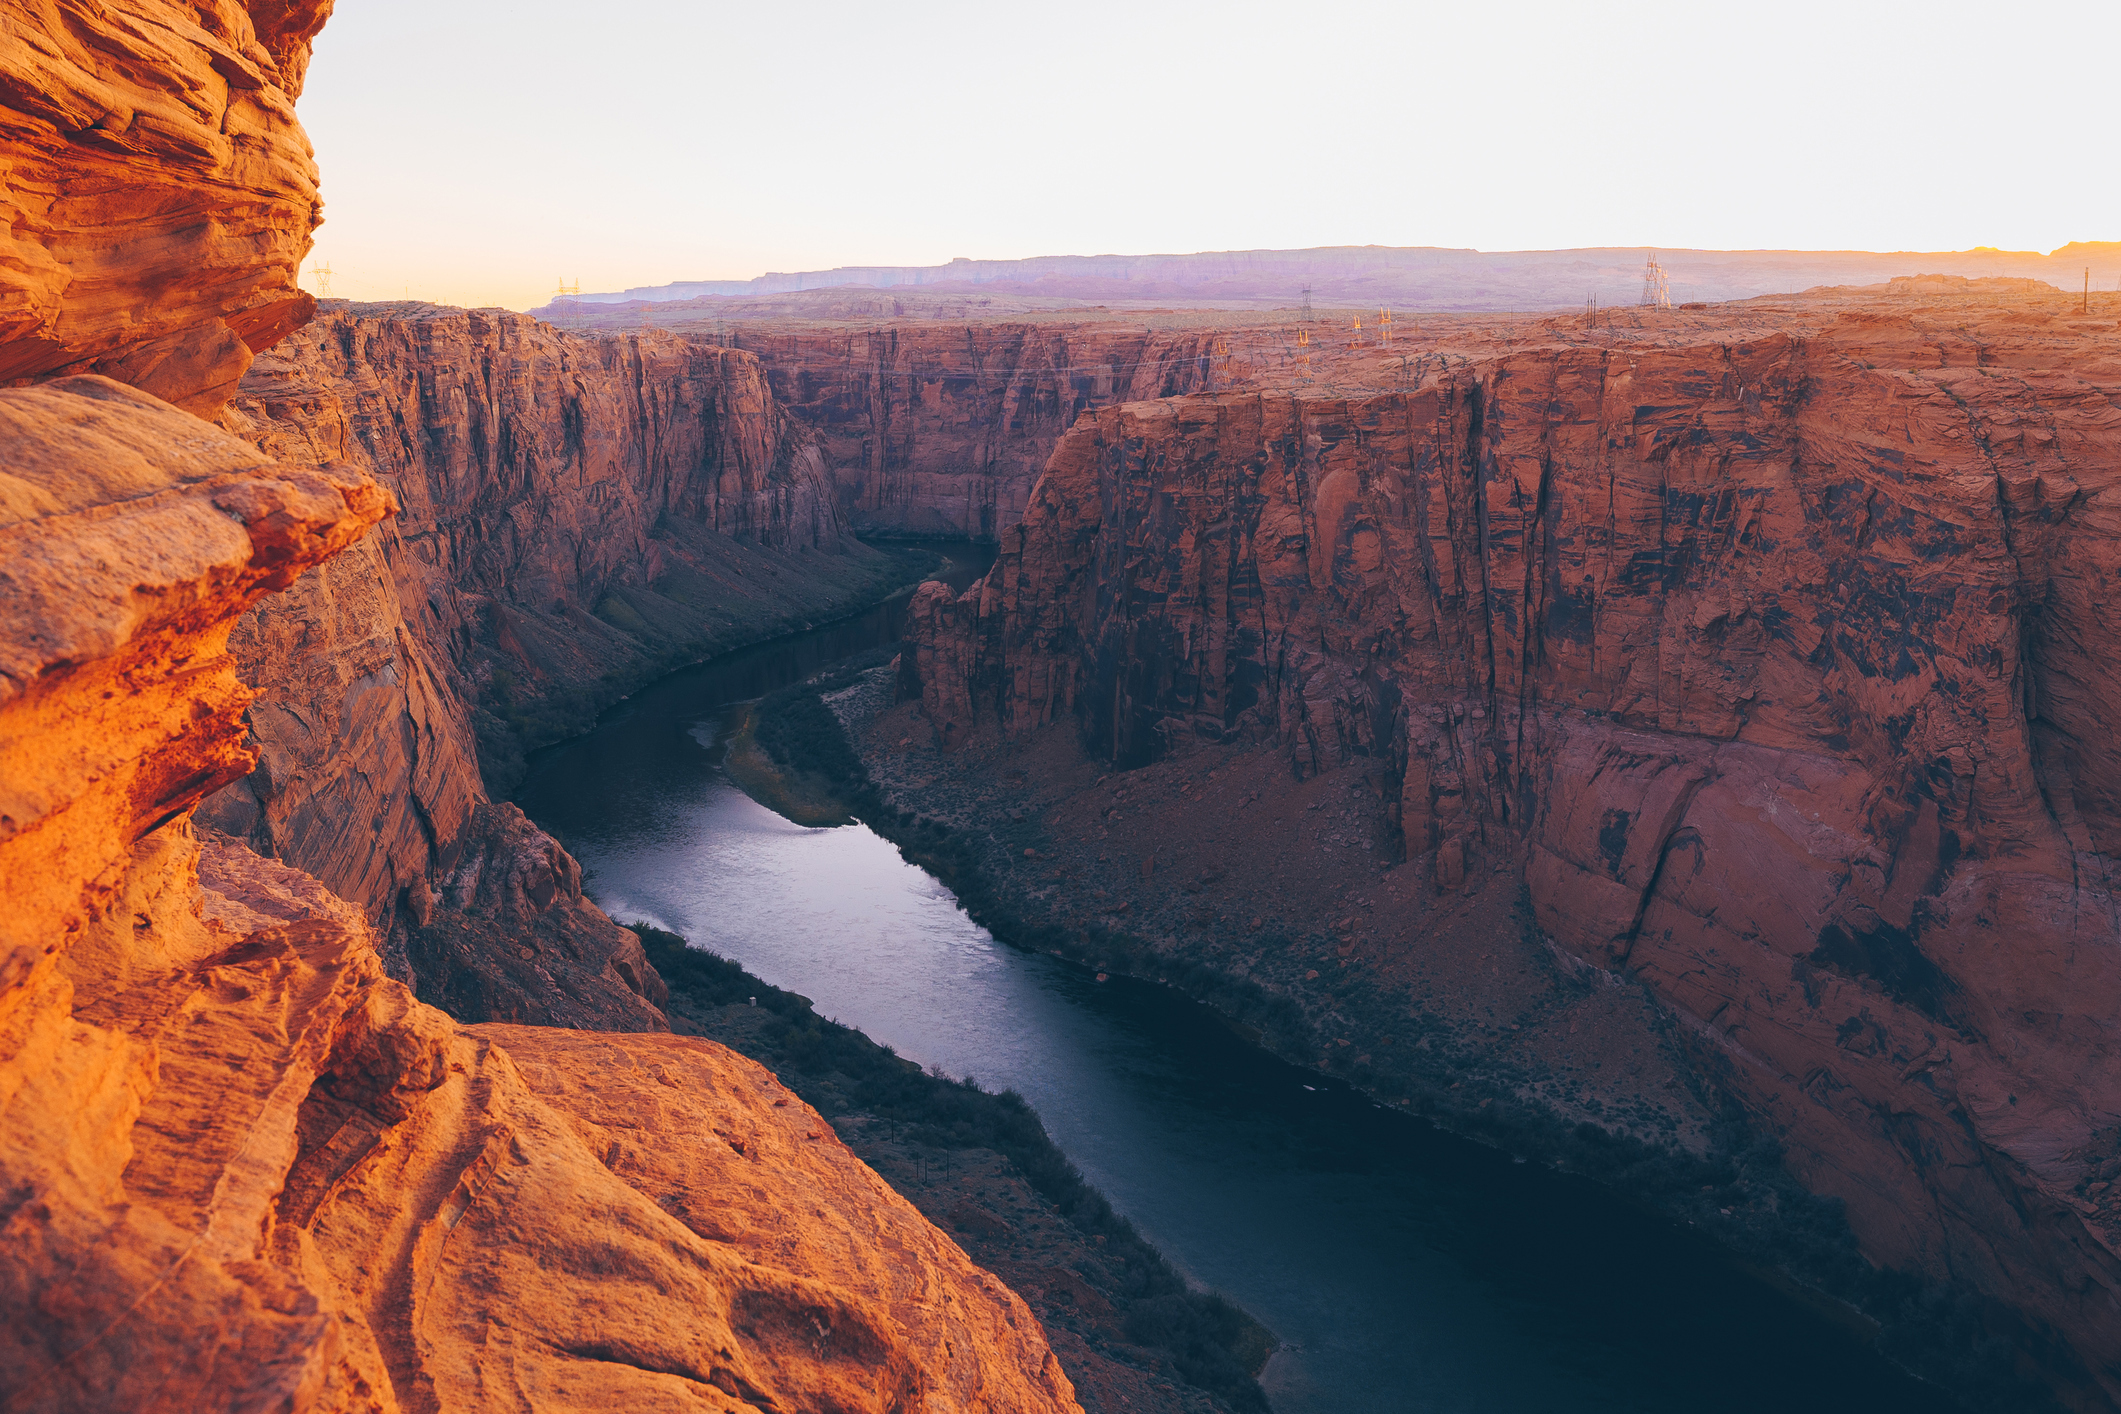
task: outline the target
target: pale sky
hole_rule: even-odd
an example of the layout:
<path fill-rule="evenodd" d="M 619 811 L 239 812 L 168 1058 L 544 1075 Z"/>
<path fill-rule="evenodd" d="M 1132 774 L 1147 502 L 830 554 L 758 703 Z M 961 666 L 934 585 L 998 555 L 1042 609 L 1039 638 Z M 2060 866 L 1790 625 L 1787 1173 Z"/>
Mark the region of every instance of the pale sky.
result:
<path fill-rule="evenodd" d="M 322 162 L 326 217 L 314 254 L 332 265 L 334 295 L 533 307 L 565 276 L 587 291 L 858 264 L 1378 243 L 1506 250 L 1606 245 L 1719 248 L 2050 249 L 2072 240 L 2121 239 L 2113 95 L 2121 5 L 1905 3 L 1413 3 L 739 4 L 646 0 L 592 7 L 535 0 L 343 0 L 320 37 L 300 112 Z"/>

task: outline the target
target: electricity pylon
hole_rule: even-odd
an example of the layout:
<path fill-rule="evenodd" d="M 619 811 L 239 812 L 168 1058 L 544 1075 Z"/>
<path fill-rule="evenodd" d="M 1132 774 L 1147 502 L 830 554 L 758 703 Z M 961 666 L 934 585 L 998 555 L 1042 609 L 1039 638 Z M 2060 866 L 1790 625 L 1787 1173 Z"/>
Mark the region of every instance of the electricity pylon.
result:
<path fill-rule="evenodd" d="M 1669 291 L 1667 275 L 1652 251 L 1646 263 L 1642 297 L 1639 303 L 1644 307 L 1660 310 L 1669 310 L 1672 306 Z"/>

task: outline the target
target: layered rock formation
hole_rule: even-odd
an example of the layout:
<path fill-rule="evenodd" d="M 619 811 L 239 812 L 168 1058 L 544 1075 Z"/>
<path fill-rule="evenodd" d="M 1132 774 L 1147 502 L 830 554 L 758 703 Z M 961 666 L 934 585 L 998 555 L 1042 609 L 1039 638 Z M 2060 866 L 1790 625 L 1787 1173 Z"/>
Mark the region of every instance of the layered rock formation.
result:
<path fill-rule="evenodd" d="M 2117 767 L 2108 738 L 2121 693 L 2100 647 L 2116 630 L 2103 585 L 2117 556 L 2121 365 L 2109 322 L 1881 303 L 1859 314 L 1677 320 L 1663 337 L 1610 341 L 1557 328 L 1541 346 L 1454 360 L 1411 393 L 1335 400 L 1248 393 L 1109 408 L 1081 419 L 1059 446 L 988 580 L 961 597 L 925 588 L 903 674 L 938 737 L 956 742 L 1073 718 L 1090 753 L 1125 769 L 1206 744 L 1275 739 L 1300 777 L 1364 757 L 1374 762 L 1405 857 L 1448 897 L 1525 892 L 1539 934 L 1572 963 L 1626 973 L 1694 1038 L 1695 1065 L 1787 1143 L 1788 1163 L 1814 1190 L 1837 1197 L 1872 1260 L 1941 1278 L 2005 1304 L 2076 1354 L 2042 1357 L 2088 1406 L 2121 1398 L 2121 1083 L 2112 1031 L 2121 993 L 2113 880 Z"/>
<path fill-rule="evenodd" d="M 261 768 L 210 802 L 206 818 L 269 854 L 313 873 L 384 927 L 394 975 L 416 980 L 423 997 L 466 1017 L 660 1030 L 659 986 L 633 938 L 583 899 L 574 861 L 508 807 L 487 807 L 480 769 L 496 795 L 511 786 L 524 749 L 586 725 L 597 710 L 660 671 L 855 607 L 882 591 L 897 566 L 840 535 L 814 440 L 777 405 L 753 357 L 657 334 L 582 339 L 506 312 L 332 305 L 320 320 L 257 362 L 228 417 L 261 447 L 291 461 L 360 466 L 393 490 L 405 509 L 375 537 L 259 606 L 236 629 L 232 651 L 262 694 L 250 717 Z"/>
<path fill-rule="evenodd" d="M 759 1067 L 696 1038 L 465 1029 L 386 976 L 365 914 L 302 873 L 192 824 L 196 805 L 257 765 L 230 636 L 245 611 L 343 550 L 399 508 L 394 494 L 342 455 L 284 461 L 191 415 L 217 408 L 251 354 L 307 309 L 290 281 L 315 216 L 306 147 L 286 105 L 325 4 L 168 6 L 140 0 L 117 6 L 42 5 L 4 20 L 12 243 L 0 265 L 0 365 L 10 378 L 80 367 L 108 369 L 0 392 L 0 939 L 0 1405 L 15 1410 L 765 1409 L 1075 1411 L 1072 1392 L 1028 1309 L 885 1187 Z M 521 983 L 564 998 L 569 981 L 640 959 L 637 941 L 582 902 L 573 863 L 510 808 L 484 805 L 470 771 L 468 716 L 380 574 L 387 552 L 308 589 L 249 639 L 311 658 L 286 670 L 315 691 L 283 707 L 302 727 L 413 752 L 396 782 L 341 788 L 386 842 L 345 862 L 353 892 L 391 874 L 408 837 L 387 819 L 412 789 L 468 821 L 467 843 L 419 908 L 473 914 L 498 942 L 601 936 L 607 952 Z M 620 1025 L 658 1024 L 646 962 L 592 1002 Z M 303 815 L 305 849 L 343 834 L 326 811 Z M 773 514 L 772 494 L 729 514 Z"/>
<path fill-rule="evenodd" d="M 815 431 L 843 521 L 863 533 L 990 539 L 1023 516 L 1037 474 L 1062 434 L 1086 408 L 1192 392 L 1211 386 L 1217 371 L 1212 333 L 1162 333 L 1123 324 L 912 324 L 857 330 L 732 330 L 731 342 L 760 356 L 780 403 Z"/>
<path fill-rule="evenodd" d="M 139 391 L 87 375 L 0 395 L 7 468 L 0 493 L 0 874 L 10 882 L 0 929 L 0 1138 L 0 1402 L 12 1410 L 340 1410 L 560 1408 L 1074 1410 L 1072 1394 L 1030 1312 L 842 1148 L 826 1125 L 757 1066 L 699 1039 L 465 1029 L 386 978 L 365 918 L 309 876 L 192 829 L 192 806 L 253 766 L 228 634 L 243 609 L 357 538 L 394 509 L 390 494 L 362 475 L 288 466 Z M 502 806 L 514 856 L 470 871 L 535 896 L 559 869 Z M 496 928 L 509 922 L 509 899 L 463 900 Z"/>
<path fill-rule="evenodd" d="M 116 7 L 47 1 L 0 19 L 0 319 L 0 382 L 67 371 L 103 372 L 205 416 L 224 403 L 253 356 L 307 320 L 314 302 L 295 282 L 320 210 L 317 167 L 292 107 L 330 0 L 200 1 L 138 0 Z"/>

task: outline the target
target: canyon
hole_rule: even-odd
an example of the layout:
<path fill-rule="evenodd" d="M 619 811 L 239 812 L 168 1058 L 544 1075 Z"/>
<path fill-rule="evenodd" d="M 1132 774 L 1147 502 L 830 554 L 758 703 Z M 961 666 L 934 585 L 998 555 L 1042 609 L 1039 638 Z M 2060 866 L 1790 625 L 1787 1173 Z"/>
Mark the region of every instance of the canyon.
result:
<path fill-rule="evenodd" d="M 11 906 L 0 923 L 0 1398 L 37 1409 L 1076 1409 L 1079 1391 L 1034 1310 L 879 1177 L 776 1074 L 700 1033 L 742 1036 L 755 1017 L 675 997 L 635 933 L 600 910 L 570 852 L 510 803 L 526 758 L 670 671 L 874 604 L 930 565 L 893 536 L 991 540 L 997 563 L 972 589 L 920 588 L 898 664 L 832 696 L 880 822 L 1014 940 L 1200 996 L 1261 1043 L 1444 1125 L 1639 1192 L 1944 1382 L 1939 1337 L 2083 1410 L 2121 1407 L 2121 1087 L 2113 863 L 2121 818 L 2111 641 L 2121 446 L 2121 304 L 2025 288 L 2051 259 L 1986 254 L 1883 286 L 1599 316 L 1427 315 L 1400 325 L 1119 308 L 920 317 L 878 290 L 768 305 L 722 329 L 726 303 L 553 324 L 503 311 L 315 302 L 294 280 L 320 215 L 317 168 L 293 111 L 326 3 L 39 5 L 0 30 L 8 219 L 0 284 L 0 866 Z M 1299 259 L 1188 267 L 956 271 L 992 296 L 1265 300 L 1238 277 L 1316 273 Z M 1397 292 L 1376 256 L 1329 260 L 1348 299 Z M 1477 285 L 1484 262 L 1415 252 Z"/>
<path fill-rule="evenodd" d="M 779 404 L 817 433 L 820 470 L 832 487 L 841 521 L 857 533 L 890 536 L 920 535 L 991 540 L 1023 517 L 1033 483 L 1062 433 L 1087 409 L 1199 391 L 1214 377 L 1211 332 L 1160 331 L 1132 324 L 982 324 L 971 326 L 892 324 L 870 330 L 731 329 L 728 344 L 756 354 Z"/>
<path fill-rule="evenodd" d="M 249 412 L 228 402 L 255 358 L 312 313 L 293 276 L 318 217 L 315 169 L 291 106 L 326 5 L 135 3 L 37 8 L 0 32 L 12 219 L 0 295 L 0 437 L 0 875 L 10 882 L 0 941 L 1 1402 L 18 1409 L 423 1409 L 546 1408 L 1077 1409 L 1072 1388 L 1029 1309 L 870 1171 L 763 1067 L 705 1039 L 668 1035 L 663 987 L 638 942 L 584 900 L 573 860 L 485 787 L 476 762 L 482 728 L 498 765 L 677 660 L 873 597 L 899 568 L 839 541 L 799 431 L 773 410 L 747 357 L 676 345 L 546 347 L 530 322 L 329 330 L 345 361 L 259 367 Z M 457 1015 L 423 1004 L 399 977 L 420 957 Z M 466 353 L 455 388 L 442 376 L 450 338 Z M 626 436 L 629 480 L 613 474 L 611 443 Z M 498 388 L 481 422 L 465 392 Z"/>
<path fill-rule="evenodd" d="M 1633 1133 L 1657 1148 L 1697 1151 L 1726 1100 L 1779 1144 L 1788 1173 L 1837 1203 L 1868 1261 L 1979 1293 L 2019 1359 L 2092 1408 L 2121 1395 L 2118 1090 L 2110 1021 L 2117 998 L 2110 640 L 2121 375 L 2114 306 L 1999 309 L 1974 287 L 1946 306 L 1885 290 L 1676 313 L 1651 330 L 1575 317 L 1457 337 L 1413 383 L 1356 393 L 1274 385 L 1095 410 L 1062 438 L 987 581 L 961 594 L 923 589 L 897 679 L 905 705 L 857 727 L 887 810 L 925 829 L 997 830 L 998 849 L 970 851 L 1000 916 L 1034 919 L 1040 944 L 1206 994 L 1250 985 L 1297 1003 L 1296 1048 L 1390 1097 L 1422 1094 L 1439 1115 L 1487 1106 Z M 1628 1071 L 1568 1097 L 1553 1079 L 1617 1059 Z"/>
<path fill-rule="evenodd" d="M 674 667 L 855 609 L 907 575 L 903 563 L 841 535 L 814 437 L 778 405 L 753 358 L 656 333 L 582 339 L 504 312 L 336 305 L 249 370 L 224 420 L 261 449 L 292 462 L 359 466 L 392 491 L 402 509 L 376 533 L 243 617 L 230 648 L 263 697 L 248 716 L 261 767 L 207 801 L 201 818 L 358 902 L 383 931 L 392 972 L 456 1014 L 494 1020 L 658 1028 L 654 974 L 625 934 L 582 899 L 578 868 L 504 800 L 527 750 L 581 729 L 626 692 Z"/>

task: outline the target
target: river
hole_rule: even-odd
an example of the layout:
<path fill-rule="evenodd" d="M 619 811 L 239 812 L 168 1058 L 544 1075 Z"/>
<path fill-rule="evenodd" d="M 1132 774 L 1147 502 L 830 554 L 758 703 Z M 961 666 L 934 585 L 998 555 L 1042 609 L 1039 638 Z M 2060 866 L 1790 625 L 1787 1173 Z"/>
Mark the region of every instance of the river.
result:
<path fill-rule="evenodd" d="M 1592 1185 L 1450 1136 L 1249 1048 L 1202 1009 L 1154 986 L 1096 979 L 1056 959 L 1011 948 L 968 918 L 949 890 L 864 826 L 804 829 L 759 806 L 725 780 L 717 765 L 731 707 L 896 636 L 903 600 L 858 618 L 675 674 L 619 705 L 589 734 L 536 755 L 520 803 L 582 860 L 592 896 L 619 921 L 646 920 L 715 950 L 919 1063 L 1024 1094 L 1068 1157 L 1192 1280 L 1225 1293 L 1265 1322 L 1285 1342 L 1261 1379 L 1278 1414 L 1624 1411 L 1643 1414 L 1767 1411 L 1946 1411 L 1951 1407 L 1819 1319 L 1721 1262 L 1705 1245 Z M 982 562 L 964 560 L 949 577 L 968 583 Z"/>

